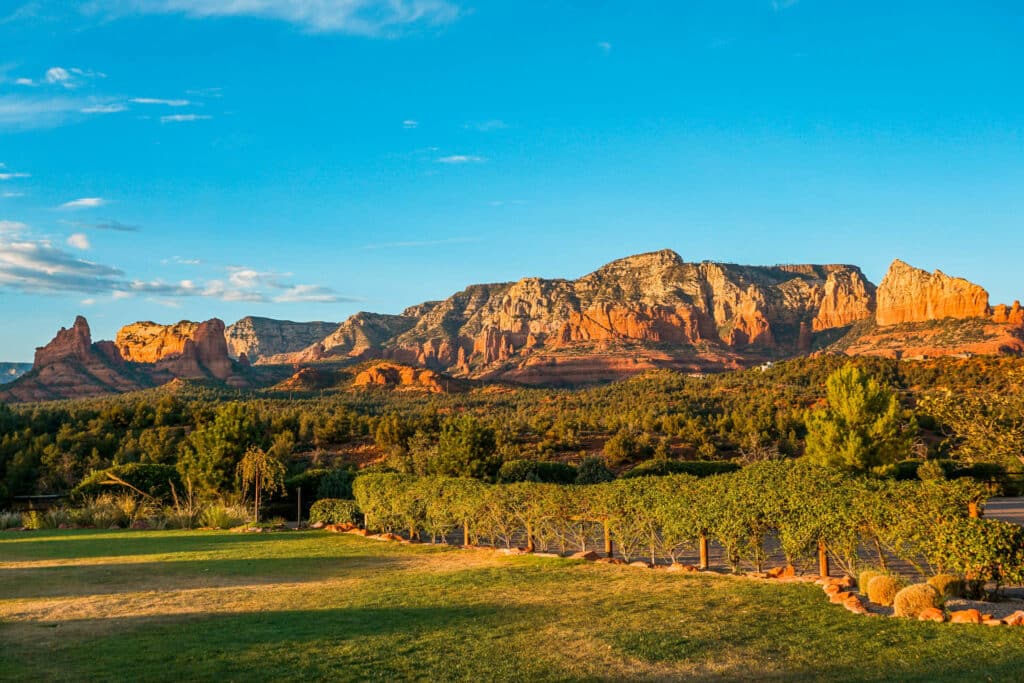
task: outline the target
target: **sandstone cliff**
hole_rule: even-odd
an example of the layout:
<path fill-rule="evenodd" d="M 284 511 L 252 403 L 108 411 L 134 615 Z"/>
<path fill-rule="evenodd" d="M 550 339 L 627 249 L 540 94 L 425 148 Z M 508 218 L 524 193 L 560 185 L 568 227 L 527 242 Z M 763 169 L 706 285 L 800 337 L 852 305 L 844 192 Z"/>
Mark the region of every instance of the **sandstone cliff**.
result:
<path fill-rule="evenodd" d="M 265 358 L 262 362 L 296 364 L 333 358 L 381 358 L 469 377 L 538 382 L 571 382 L 613 378 L 652 367 L 679 367 L 696 370 L 720 370 L 809 351 L 816 333 L 848 325 L 872 314 L 875 290 L 856 267 L 843 265 L 751 267 L 707 262 L 689 263 L 667 250 L 619 259 L 577 280 L 527 278 L 511 283 L 474 285 L 442 301 L 425 303 L 394 317 L 360 313 L 342 324 L 335 333 L 298 353 Z"/>
<path fill-rule="evenodd" d="M 949 276 L 938 270 L 930 274 L 923 270 L 911 266 L 899 260 L 894 260 L 878 289 L 876 323 L 882 326 L 952 318 L 956 319 L 989 317 L 990 313 L 987 290 L 964 279 Z"/>
<path fill-rule="evenodd" d="M 443 393 L 447 391 L 445 378 L 432 370 L 407 366 L 389 362 L 381 362 L 373 365 L 357 374 L 353 381 L 353 387 L 376 387 L 401 390 L 422 391 L 433 393 Z"/>
<path fill-rule="evenodd" d="M 338 323 L 319 322 L 297 322 L 249 316 L 241 319 L 227 327 L 225 334 L 230 355 L 237 359 L 244 354 L 250 362 L 257 362 L 261 359 L 272 355 L 297 352 L 322 340 L 338 328 Z"/>
<path fill-rule="evenodd" d="M 151 322 L 137 323 L 122 328 L 115 342 L 103 341 L 93 343 L 88 322 L 79 315 L 71 329 L 62 328 L 50 343 L 37 349 L 32 370 L 0 390 L 0 401 L 35 401 L 66 398 L 80 398 L 135 390 L 160 385 L 176 379 L 214 379 L 238 387 L 248 386 L 250 380 L 228 356 L 223 322 L 215 318 L 202 323 L 183 322 L 170 326 L 162 326 Z"/>

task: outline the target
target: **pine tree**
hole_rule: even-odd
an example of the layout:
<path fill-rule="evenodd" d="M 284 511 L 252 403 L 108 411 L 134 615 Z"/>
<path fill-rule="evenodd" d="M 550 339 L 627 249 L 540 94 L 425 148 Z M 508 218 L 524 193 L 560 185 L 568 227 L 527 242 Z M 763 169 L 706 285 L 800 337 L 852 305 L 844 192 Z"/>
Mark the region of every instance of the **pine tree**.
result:
<path fill-rule="evenodd" d="M 857 471 L 879 471 L 908 456 L 916 425 L 913 420 L 903 421 L 897 396 L 890 388 L 856 367 L 848 366 L 831 373 L 826 383 L 828 407 L 807 414 L 806 457 L 815 464 Z"/>

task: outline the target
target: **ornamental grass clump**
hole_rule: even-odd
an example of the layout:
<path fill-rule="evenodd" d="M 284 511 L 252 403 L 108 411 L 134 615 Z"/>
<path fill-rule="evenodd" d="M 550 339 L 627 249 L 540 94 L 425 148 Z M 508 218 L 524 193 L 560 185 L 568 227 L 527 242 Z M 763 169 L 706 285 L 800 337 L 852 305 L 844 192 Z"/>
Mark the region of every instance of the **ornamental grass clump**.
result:
<path fill-rule="evenodd" d="M 862 594 L 867 594 L 867 588 L 871 580 L 876 577 L 884 575 L 884 572 L 872 569 L 862 571 L 859 575 L 857 583 L 859 590 Z"/>
<path fill-rule="evenodd" d="M 898 617 L 915 618 L 925 609 L 937 608 L 941 601 L 941 595 L 935 587 L 927 583 L 920 583 L 911 585 L 897 592 L 893 600 L 894 615 Z"/>
<path fill-rule="evenodd" d="M 880 575 L 872 578 L 867 588 L 867 594 L 870 601 L 879 605 L 887 607 L 892 606 L 896 595 L 902 587 L 901 581 L 895 577 L 887 575 Z"/>
<path fill-rule="evenodd" d="M 22 527 L 22 515 L 17 512 L 0 512 L 0 530 L 14 529 Z"/>
<path fill-rule="evenodd" d="M 961 597 L 964 593 L 964 581 L 958 576 L 951 574 L 939 574 L 928 579 L 927 583 L 935 588 L 938 592 L 942 599 L 955 598 Z"/>

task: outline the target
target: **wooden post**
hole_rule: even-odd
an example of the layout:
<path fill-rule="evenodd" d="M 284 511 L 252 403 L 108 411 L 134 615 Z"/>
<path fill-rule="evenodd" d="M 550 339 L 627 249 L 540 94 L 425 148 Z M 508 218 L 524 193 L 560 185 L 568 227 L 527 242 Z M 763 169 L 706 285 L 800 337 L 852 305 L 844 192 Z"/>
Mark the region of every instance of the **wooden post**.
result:
<path fill-rule="evenodd" d="M 534 552 L 535 550 L 534 538 L 532 532 L 532 525 L 527 524 L 526 531 L 526 551 L 530 553 Z"/>
<path fill-rule="evenodd" d="M 613 557 L 613 543 L 612 543 L 609 525 L 607 519 L 603 523 L 604 535 L 605 555 L 609 558 Z"/>
<path fill-rule="evenodd" d="M 302 513 L 301 512 L 302 508 L 301 505 L 302 501 L 301 492 L 301 485 L 297 489 L 297 494 L 298 498 L 297 505 L 297 528 L 301 530 Z"/>
<path fill-rule="evenodd" d="M 468 521 L 464 521 L 463 527 L 464 541 L 464 546 L 470 546 L 470 540 L 469 525 Z"/>
<path fill-rule="evenodd" d="M 969 502 L 968 507 L 969 516 L 972 518 L 979 518 L 980 516 L 978 505 L 976 502 Z"/>
<path fill-rule="evenodd" d="M 699 537 L 699 568 L 706 571 L 709 567 L 709 562 L 708 539 L 706 533 L 701 533 Z"/>
<path fill-rule="evenodd" d="M 829 577 L 830 572 L 829 562 L 826 545 L 824 540 L 819 540 L 818 549 L 818 553 L 819 573 L 820 577 L 825 578 Z"/>

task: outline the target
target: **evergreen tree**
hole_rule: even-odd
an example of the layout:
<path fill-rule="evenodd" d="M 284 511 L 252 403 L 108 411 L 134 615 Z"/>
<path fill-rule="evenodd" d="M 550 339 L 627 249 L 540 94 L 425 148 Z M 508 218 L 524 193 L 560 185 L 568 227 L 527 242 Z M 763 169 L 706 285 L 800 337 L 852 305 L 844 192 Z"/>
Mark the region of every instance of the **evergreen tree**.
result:
<path fill-rule="evenodd" d="M 897 396 L 891 389 L 855 366 L 850 365 L 833 372 L 826 381 L 828 407 L 810 413 L 807 417 L 806 457 L 814 464 L 851 470 L 881 472 L 886 467 L 908 456 L 916 425 L 913 420 L 903 421 Z"/>

